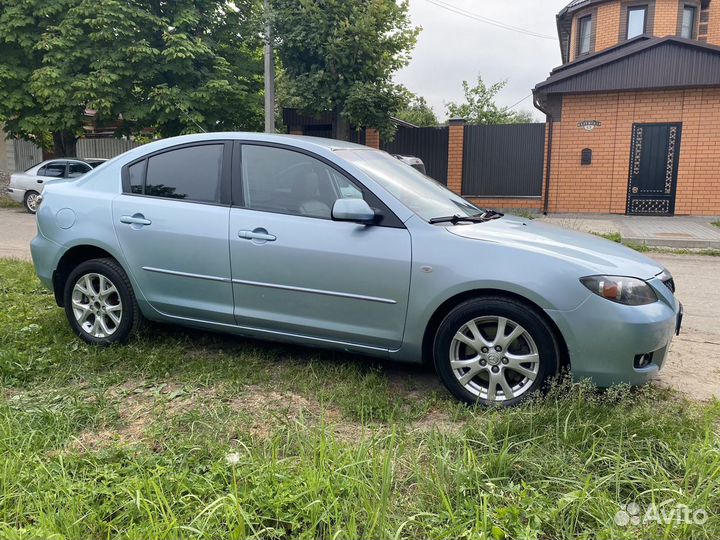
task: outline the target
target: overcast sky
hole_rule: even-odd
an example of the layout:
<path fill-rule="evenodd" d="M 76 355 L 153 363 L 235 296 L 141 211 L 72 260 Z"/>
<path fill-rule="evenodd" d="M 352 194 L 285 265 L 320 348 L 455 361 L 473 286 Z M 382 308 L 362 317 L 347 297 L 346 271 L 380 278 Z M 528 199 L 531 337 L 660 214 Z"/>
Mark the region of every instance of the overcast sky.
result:
<path fill-rule="evenodd" d="M 463 80 L 474 81 L 480 74 L 488 84 L 507 79 L 508 84 L 496 101 L 503 106 L 511 106 L 530 94 L 533 87 L 548 76 L 550 70 L 561 63 L 560 50 L 557 38 L 555 16 L 570 0 L 434 0 L 479 16 L 554 38 L 547 39 L 505 29 L 456 13 L 425 0 L 410 0 L 410 13 L 414 25 L 422 27 L 411 63 L 396 75 L 396 80 L 427 99 L 441 120 L 446 118 L 445 103 L 449 101 L 461 101 L 463 96 L 461 84 Z M 538 120 L 542 116 L 532 105 L 532 97 L 519 104 L 516 109 L 534 111 Z"/>

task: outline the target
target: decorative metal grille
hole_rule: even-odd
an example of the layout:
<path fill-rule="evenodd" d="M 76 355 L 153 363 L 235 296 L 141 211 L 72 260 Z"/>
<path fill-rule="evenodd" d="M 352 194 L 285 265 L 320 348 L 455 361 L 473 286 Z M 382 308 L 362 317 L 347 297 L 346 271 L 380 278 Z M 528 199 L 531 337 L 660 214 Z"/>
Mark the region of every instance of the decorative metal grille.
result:
<path fill-rule="evenodd" d="M 669 131 L 669 141 L 667 161 L 666 166 L 665 189 L 665 194 L 670 195 L 672 191 L 674 168 L 676 144 L 678 131 L 677 127 L 671 127 Z"/>
<path fill-rule="evenodd" d="M 670 200 L 650 199 L 636 199 L 632 201 L 631 208 L 631 213 L 636 214 L 667 214 L 670 210 Z"/>

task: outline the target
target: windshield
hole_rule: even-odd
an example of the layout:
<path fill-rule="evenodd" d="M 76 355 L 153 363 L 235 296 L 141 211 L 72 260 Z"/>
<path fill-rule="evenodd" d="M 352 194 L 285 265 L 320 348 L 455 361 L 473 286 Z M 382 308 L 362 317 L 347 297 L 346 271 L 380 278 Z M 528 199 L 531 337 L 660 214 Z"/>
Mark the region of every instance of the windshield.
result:
<path fill-rule="evenodd" d="M 343 149 L 335 151 L 338 155 L 364 171 L 374 180 L 419 216 L 428 221 L 434 218 L 456 215 L 466 217 L 480 216 L 485 212 L 454 193 L 438 182 L 426 176 L 415 169 L 384 152 L 373 150 L 355 150 Z"/>

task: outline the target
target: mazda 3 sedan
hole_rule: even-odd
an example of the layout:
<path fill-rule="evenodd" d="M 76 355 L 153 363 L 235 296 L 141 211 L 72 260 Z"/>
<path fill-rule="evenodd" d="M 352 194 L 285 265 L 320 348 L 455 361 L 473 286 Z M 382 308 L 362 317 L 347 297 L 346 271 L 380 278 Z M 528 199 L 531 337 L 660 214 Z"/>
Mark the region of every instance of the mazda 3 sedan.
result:
<path fill-rule="evenodd" d="M 682 312 L 670 274 L 655 262 L 627 248 L 599 238 L 479 208 L 387 153 L 350 143 L 323 139 L 246 133 L 219 133 L 180 137 L 154 142 L 126 153 L 72 182 L 59 180 L 47 186 L 37 213 L 38 233 L 31 245 L 36 272 L 64 309 L 72 329 L 87 342 L 103 346 L 126 341 L 145 319 L 259 338 L 341 350 L 410 363 L 432 362 L 444 384 L 458 399 L 471 403 L 514 405 L 540 389 L 563 368 L 570 368 L 576 380 L 589 378 L 600 386 L 644 383 L 660 370 L 674 334 L 679 330 Z"/>

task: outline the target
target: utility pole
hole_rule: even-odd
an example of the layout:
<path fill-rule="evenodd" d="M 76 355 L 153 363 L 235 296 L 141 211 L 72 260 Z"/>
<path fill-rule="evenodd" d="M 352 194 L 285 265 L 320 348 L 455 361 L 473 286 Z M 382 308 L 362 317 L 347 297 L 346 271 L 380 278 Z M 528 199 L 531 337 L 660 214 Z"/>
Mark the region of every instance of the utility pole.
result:
<path fill-rule="evenodd" d="M 269 18 L 269 0 L 264 0 L 264 12 L 267 20 L 266 27 L 266 41 L 264 51 L 264 78 L 265 100 L 265 133 L 275 133 L 275 71 L 274 54 L 272 42 L 273 40 L 271 26 Z"/>

